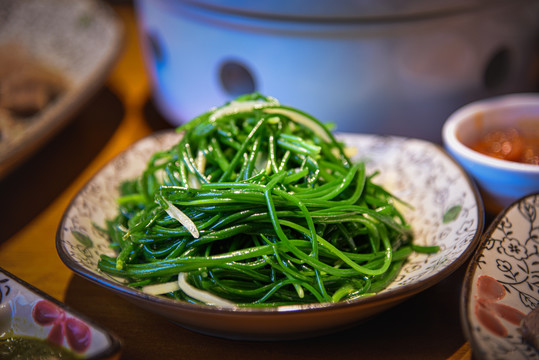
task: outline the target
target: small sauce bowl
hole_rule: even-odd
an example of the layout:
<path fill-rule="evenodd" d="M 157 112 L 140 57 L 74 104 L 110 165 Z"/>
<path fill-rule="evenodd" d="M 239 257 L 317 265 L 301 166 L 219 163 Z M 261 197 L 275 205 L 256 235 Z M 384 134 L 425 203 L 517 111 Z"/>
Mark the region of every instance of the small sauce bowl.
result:
<path fill-rule="evenodd" d="M 489 132 L 500 130 L 515 129 L 521 134 L 537 139 L 539 135 L 539 93 L 523 93 L 500 96 L 474 102 L 460 108 L 451 115 L 444 124 L 442 131 L 442 138 L 446 149 L 476 181 L 484 201 L 485 208 L 489 213 L 496 214 L 510 204 L 522 197 L 539 191 L 539 165 L 532 164 L 502 159 L 487 155 L 472 149 L 475 144 Z"/>

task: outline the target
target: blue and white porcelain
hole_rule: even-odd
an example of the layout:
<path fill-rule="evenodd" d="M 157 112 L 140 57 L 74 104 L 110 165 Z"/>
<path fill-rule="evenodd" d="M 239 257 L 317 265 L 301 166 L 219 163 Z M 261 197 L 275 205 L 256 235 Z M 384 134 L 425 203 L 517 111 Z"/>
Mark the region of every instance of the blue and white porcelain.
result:
<path fill-rule="evenodd" d="M 499 214 L 483 235 L 481 243 L 468 268 L 463 287 L 461 307 L 462 321 L 466 336 L 471 344 L 475 357 L 482 360 L 509 359 L 514 360 L 539 359 L 539 352 L 523 340 L 520 323 L 523 317 L 536 308 L 539 302 L 539 193 L 527 196 L 515 202 Z"/>

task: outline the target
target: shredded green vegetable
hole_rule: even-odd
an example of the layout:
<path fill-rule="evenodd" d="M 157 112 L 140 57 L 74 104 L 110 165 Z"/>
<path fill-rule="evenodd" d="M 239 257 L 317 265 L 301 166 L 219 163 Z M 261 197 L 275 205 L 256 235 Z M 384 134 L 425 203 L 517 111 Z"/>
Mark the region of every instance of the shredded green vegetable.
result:
<path fill-rule="evenodd" d="M 167 150 L 154 153 L 141 177 L 122 183 L 118 217 L 106 222 L 111 244 L 117 251 L 117 257 L 102 256 L 98 266 L 104 272 L 127 279 L 131 286 L 176 299 L 225 306 L 272 306 L 321 302 L 336 302 L 370 295 L 383 289 L 395 278 L 407 257 L 414 251 L 421 251 L 421 247 L 413 245 L 410 227 L 395 206 L 396 199 L 382 187 L 372 182 L 375 174 L 367 175 L 363 163 L 352 163 L 327 127 L 311 116 L 293 108 L 281 105 L 277 100 L 256 93 L 244 96 L 198 117 L 178 128 L 184 134 L 178 144 Z"/>

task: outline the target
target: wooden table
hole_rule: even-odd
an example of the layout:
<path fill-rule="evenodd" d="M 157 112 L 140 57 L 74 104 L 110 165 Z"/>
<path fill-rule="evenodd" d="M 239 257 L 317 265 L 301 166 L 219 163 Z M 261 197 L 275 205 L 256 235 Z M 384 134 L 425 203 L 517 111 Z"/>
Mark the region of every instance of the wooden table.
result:
<path fill-rule="evenodd" d="M 373 319 L 347 330 L 320 338 L 286 342 L 250 342 L 226 340 L 191 332 L 134 305 L 115 294 L 73 274 L 59 259 L 55 246 L 55 234 L 62 215 L 69 202 L 83 185 L 108 161 L 135 141 L 159 129 L 170 127 L 157 112 L 150 99 L 150 90 L 141 59 L 132 7 L 126 4 L 114 6 L 125 24 L 126 36 L 125 52 L 103 88 L 54 139 L 0 182 L 0 198 L 3 204 L 0 220 L 0 266 L 72 307 L 118 335 L 123 343 L 122 359 L 330 359 L 337 358 L 356 359 L 472 359 L 471 350 L 462 333 L 459 314 L 460 285 L 465 271 L 464 267 L 437 285 Z"/>

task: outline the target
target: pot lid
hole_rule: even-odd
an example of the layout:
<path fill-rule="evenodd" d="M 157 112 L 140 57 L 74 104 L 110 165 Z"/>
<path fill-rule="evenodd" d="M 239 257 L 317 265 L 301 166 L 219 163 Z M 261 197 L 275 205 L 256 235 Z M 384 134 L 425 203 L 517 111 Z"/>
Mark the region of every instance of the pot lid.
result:
<path fill-rule="evenodd" d="M 282 20 L 325 21 L 389 20 L 395 20 L 403 18 L 436 16 L 468 11 L 499 3 L 507 3 L 508 0 L 382 0 L 314 0 L 310 1 L 302 0 L 261 0 L 257 1 L 249 0 L 178 0 L 181 2 L 198 7 L 220 12 L 253 17 L 270 18 Z M 527 2 L 522 0 L 515 0 L 511 2 Z"/>

